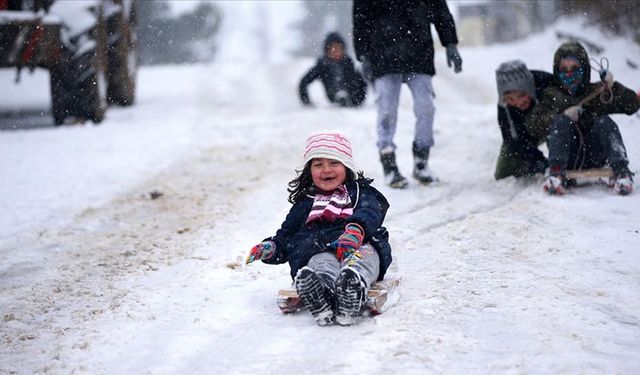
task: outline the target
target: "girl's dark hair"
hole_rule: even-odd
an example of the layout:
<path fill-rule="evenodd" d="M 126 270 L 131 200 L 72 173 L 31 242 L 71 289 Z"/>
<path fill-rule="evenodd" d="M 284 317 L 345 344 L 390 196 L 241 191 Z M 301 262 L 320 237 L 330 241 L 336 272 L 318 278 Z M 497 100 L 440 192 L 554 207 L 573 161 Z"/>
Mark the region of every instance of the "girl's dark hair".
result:
<path fill-rule="evenodd" d="M 310 170 L 311 168 L 311 160 L 305 164 L 302 170 L 296 170 L 297 177 L 288 183 L 289 188 L 287 190 L 289 193 L 288 202 L 295 204 L 298 200 L 306 195 L 315 195 L 317 191 L 313 183 Z M 357 179 L 364 178 L 364 171 L 358 171 L 357 175 L 350 169 L 345 167 L 346 171 L 346 175 L 345 184 L 356 180 Z"/>

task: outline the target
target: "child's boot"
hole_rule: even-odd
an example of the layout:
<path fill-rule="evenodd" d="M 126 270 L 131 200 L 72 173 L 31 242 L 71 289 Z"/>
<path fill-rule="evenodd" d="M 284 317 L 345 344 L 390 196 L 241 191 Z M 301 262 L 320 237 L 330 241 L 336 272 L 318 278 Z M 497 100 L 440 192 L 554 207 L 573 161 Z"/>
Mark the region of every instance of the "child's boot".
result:
<path fill-rule="evenodd" d="M 333 310 L 335 303 L 335 297 L 334 292 L 330 287 L 326 285 L 318 274 L 312 269 L 308 267 L 303 267 L 297 273 L 295 281 L 295 286 L 299 296 L 306 307 L 308 307 L 318 325 L 324 326 L 333 324 L 334 316 Z"/>
<path fill-rule="evenodd" d="M 417 179 L 420 183 L 427 184 L 435 181 L 436 179 L 428 168 L 429 148 L 417 148 L 415 141 L 413 144 L 414 167 L 413 172 L 413 177 Z"/>
<path fill-rule="evenodd" d="M 335 319 L 338 324 L 343 325 L 351 325 L 355 323 L 356 319 L 359 315 L 367 295 L 367 285 L 358 272 L 351 268 L 343 268 L 336 280 L 336 296 L 337 302 Z"/>
<path fill-rule="evenodd" d="M 381 151 L 380 154 L 380 158 L 383 168 L 385 178 L 385 182 L 391 187 L 401 189 L 408 187 L 408 182 L 405 177 L 400 174 L 396 161 L 396 157 L 393 149 L 389 148 Z"/>
<path fill-rule="evenodd" d="M 558 165 L 551 165 L 548 176 L 545 179 L 543 183 L 543 189 L 547 194 L 552 195 L 563 195 L 565 192 L 565 173 L 563 169 Z"/>
<path fill-rule="evenodd" d="M 610 180 L 610 185 L 613 186 L 614 193 L 621 195 L 630 195 L 633 191 L 633 173 L 631 172 L 625 166 L 625 168 L 614 172 L 614 176 Z"/>

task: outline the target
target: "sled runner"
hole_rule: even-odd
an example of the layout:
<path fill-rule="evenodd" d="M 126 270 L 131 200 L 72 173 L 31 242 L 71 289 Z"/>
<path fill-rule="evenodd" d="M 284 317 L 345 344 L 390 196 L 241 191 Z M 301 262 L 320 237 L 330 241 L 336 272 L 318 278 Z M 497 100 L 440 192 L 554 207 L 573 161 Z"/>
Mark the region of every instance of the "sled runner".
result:
<path fill-rule="evenodd" d="M 372 315 L 376 315 L 381 313 L 391 306 L 396 303 L 399 297 L 398 290 L 400 283 L 400 278 L 393 278 L 384 280 L 374 283 L 368 293 L 365 306 Z M 303 308 L 302 302 L 295 289 L 280 289 L 277 296 L 277 300 L 278 306 L 283 313 L 293 313 Z"/>

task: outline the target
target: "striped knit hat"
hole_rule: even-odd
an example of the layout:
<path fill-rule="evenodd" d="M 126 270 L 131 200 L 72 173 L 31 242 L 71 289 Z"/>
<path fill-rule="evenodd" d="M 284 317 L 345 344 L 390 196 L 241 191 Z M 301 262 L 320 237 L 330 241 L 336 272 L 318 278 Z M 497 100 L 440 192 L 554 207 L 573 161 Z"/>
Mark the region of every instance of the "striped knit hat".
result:
<path fill-rule="evenodd" d="M 303 158 L 305 166 L 310 160 L 317 158 L 325 158 L 337 160 L 339 161 L 354 173 L 356 172 L 353 160 L 351 143 L 345 136 L 337 132 L 330 131 L 312 134 L 307 140 Z"/>

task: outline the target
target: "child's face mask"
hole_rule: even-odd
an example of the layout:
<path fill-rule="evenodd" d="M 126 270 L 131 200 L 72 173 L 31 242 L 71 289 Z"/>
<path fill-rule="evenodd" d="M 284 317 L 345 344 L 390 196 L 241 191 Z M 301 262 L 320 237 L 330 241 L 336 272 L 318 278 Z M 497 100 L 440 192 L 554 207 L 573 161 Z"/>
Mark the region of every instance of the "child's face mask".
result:
<path fill-rule="evenodd" d="M 578 59 L 572 58 L 566 58 L 561 61 L 559 68 L 558 78 L 562 85 L 574 96 L 584 79 L 585 69 L 579 65 Z"/>

